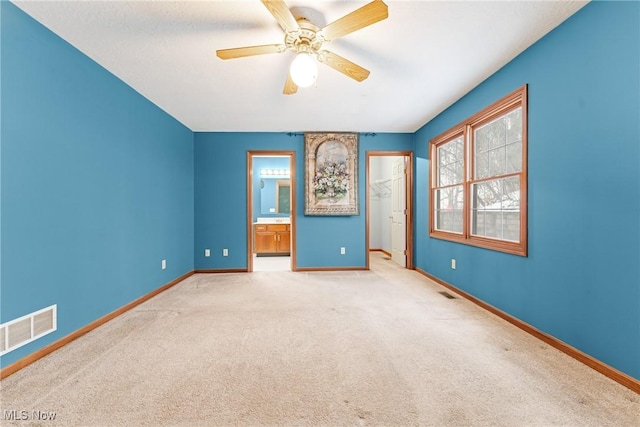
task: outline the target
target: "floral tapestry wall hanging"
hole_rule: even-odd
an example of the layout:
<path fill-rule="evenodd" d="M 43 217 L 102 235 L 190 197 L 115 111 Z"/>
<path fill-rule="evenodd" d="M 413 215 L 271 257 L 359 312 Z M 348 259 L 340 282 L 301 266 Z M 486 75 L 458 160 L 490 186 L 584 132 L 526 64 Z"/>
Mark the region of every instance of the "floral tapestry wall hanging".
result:
<path fill-rule="evenodd" d="M 340 215 L 344 216 L 359 215 L 358 194 L 358 133 L 305 133 L 305 184 L 306 188 L 305 207 L 305 215 Z"/>

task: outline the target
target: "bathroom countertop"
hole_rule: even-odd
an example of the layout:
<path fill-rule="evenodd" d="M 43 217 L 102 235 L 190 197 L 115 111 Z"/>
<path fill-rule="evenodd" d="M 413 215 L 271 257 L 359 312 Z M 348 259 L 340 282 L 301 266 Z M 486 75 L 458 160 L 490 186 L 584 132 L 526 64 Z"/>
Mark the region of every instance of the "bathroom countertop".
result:
<path fill-rule="evenodd" d="M 290 218 L 258 218 L 258 221 L 254 221 L 253 224 L 290 224 Z"/>

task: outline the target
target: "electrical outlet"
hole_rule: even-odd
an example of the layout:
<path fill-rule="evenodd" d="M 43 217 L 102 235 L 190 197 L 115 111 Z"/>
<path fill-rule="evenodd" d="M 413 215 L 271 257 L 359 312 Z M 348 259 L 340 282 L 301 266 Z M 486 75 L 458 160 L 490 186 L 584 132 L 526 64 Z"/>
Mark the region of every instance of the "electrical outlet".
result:
<path fill-rule="evenodd" d="M 346 249 L 345 247 L 341 247 L 340 250 L 340 254 L 342 255 L 346 254 Z"/>
<path fill-rule="evenodd" d="M 224 257 L 228 256 L 228 250 L 229 249 L 225 248 L 223 250 L 223 255 Z"/>
<path fill-rule="evenodd" d="M 210 257 L 210 249 L 205 249 L 204 253 L 205 257 Z"/>
<path fill-rule="evenodd" d="M 165 259 L 163 259 L 161 263 L 161 267 L 163 270 L 166 269 L 167 264 Z"/>
<path fill-rule="evenodd" d="M 456 269 L 456 261 L 455 259 L 451 259 L 451 269 Z"/>

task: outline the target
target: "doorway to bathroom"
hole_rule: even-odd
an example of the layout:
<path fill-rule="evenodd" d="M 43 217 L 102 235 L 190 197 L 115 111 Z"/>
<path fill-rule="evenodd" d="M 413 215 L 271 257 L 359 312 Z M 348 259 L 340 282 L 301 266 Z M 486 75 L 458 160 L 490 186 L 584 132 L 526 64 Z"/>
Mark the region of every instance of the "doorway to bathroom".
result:
<path fill-rule="evenodd" d="M 248 248 L 247 259 L 248 271 L 290 271 L 295 270 L 295 152 L 289 151 L 247 151 L 247 230 Z"/>

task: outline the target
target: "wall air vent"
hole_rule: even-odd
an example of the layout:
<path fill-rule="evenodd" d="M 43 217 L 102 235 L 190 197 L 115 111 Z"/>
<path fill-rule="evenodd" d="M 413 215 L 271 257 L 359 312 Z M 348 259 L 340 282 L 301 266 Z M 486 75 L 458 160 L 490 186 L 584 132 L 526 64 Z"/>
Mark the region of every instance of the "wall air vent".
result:
<path fill-rule="evenodd" d="M 13 320 L 0 325 L 0 356 L 29 343 L 56 330 L 57 328 L 57 305 L 53 305 Z"/>

